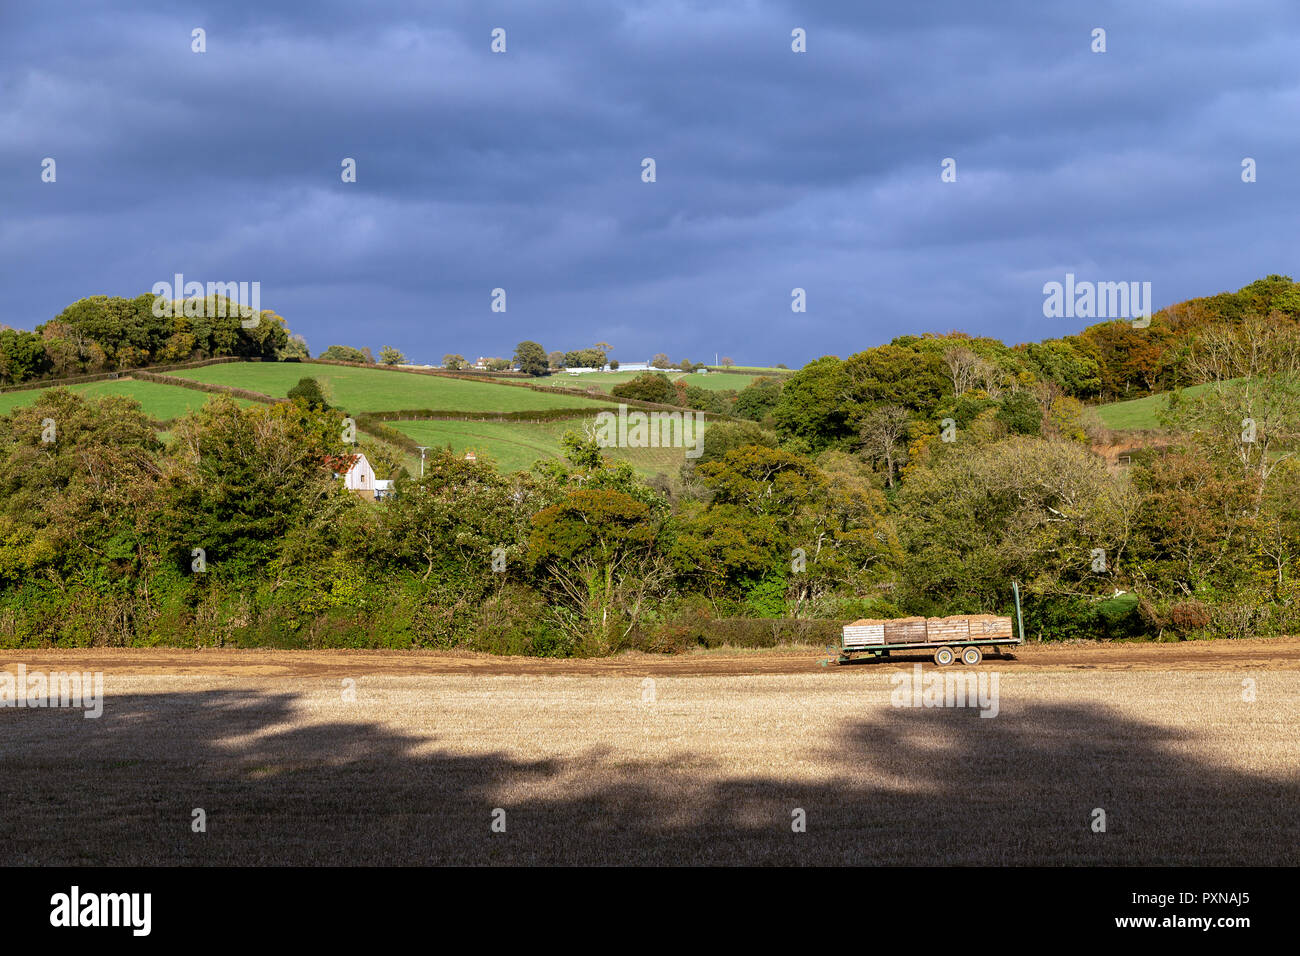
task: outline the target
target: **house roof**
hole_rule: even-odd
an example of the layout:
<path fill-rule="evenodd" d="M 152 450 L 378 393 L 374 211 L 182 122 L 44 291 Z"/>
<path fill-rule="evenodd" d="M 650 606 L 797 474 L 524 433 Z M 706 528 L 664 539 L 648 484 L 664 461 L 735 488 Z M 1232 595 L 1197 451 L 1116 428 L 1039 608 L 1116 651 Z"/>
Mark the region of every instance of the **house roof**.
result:
<path fill-rule="evenodd" d="M 324 461 L 336 474 L 348 474 L 365 457 L 360 454 L 350 454 L 352 455 L 332 456 L 326 456 Z"/>

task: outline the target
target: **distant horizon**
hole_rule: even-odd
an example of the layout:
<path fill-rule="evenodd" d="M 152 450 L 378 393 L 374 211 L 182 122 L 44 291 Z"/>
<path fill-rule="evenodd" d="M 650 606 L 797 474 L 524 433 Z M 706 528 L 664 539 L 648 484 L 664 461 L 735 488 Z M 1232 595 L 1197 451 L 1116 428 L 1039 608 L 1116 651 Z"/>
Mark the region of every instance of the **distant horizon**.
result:
<path fill-rule="evenodd" d="M 657 352 L 704 361 L 728 341 L 738 363 L 799 366 L 824 354 L 843 355 L 938 326 L 1016 344 L 1071 335 L 1091 323 L 1043 317 L 1041 287 L 1070 273 L 1090 282 L 1149 282 L 1157 304 L 1233 291 L 1268 273 L 1296 274 L 1300 82 L 1293 68 L 1300 8 L 1275 0 L 1209 5 L 1096 3 L 1083 10 L 1011 0 L 988 9 L 946 0 L 901 9 L 724 1 L 700 10 L 658 0 L 625 9 L 575 2 L 541 10 L 488 0 L 422 9 L 404 0 L 380 0 L 359 11 L 339 0 L 272 10 L 250 0 L 201 0 L 183 9 L 154 0 L 124 0 L 109 11 L 53 0 L 0 9 L 0 197 L 0 269 L 10 326 L 40 325 L 89 290 L 146 290 L 177 272 L 206 281 L 260 281 L 264 299 L 314 346 L 372 341 L 416 356 L 506 348 L 525 338 L 566 349 L 605 339 L 625 356 Z M 506 311 L 493 311 L 495 289 L 508 295 Z"/>
<path fill-rule="evenodd" d="M 886 344 L 901 336 L 942 337 L 957 334 L 977 338 L 993 338 L 1011 347 L 1080 334 L 1087 327 L 1109 320 L 1102 318 L 1076 318 L 1076 327 L 1036 339 L 1010 340 L 992 335 L 979 335 L 954 326 L 944 330 L 901 331 L 882 340 L 864 344 L 844 352 L 821 352 L 799 361 L 779 357 L 771 361 L 751 361 L 739 357 L 733 352 L 718 352 L 716 361 L 706 355 L 701 358 L 687 354 L 679 354 L 662 347 L 653 349 L 647 358 L 619 357 L 617 342 L 609 352 L 610 359 L 625 362 L 651 362 L 655 353 L 664 352 L 675 365 L 684 359 L 698 365 L 719 365 L 722 357 L 730 357 L 737 366 L 772 368 L 784 363 L 792 372 L 828 354 L 840 358 Z M 308 333 L 293 324 L 293 320 L 270 303 L 265 309 L 282 317 L 291 332 L 304 338 L 313 357 L 336 345 L 370 350 L 375 356 L 390 342 L 371 343 L 354 340 L 331 341 L 323 345 L 316 344 Z M 443 355 L 458 354 L 473 363 L 478 357 L 511 359 L 518 341 L 503 350 L 485 351 L 481 349 L 459 350 L 448 348 L 425 360 L 404 351 L 405 364 L 441 367 Z M 1237 287 L 1179 298 L 1152 309 L 1153 315 L 1197 298 L 1236 292 L 1242 288 L 1271 275 L 1290 275 L 1286 273 L 1266 271 L 1252 277 Z M 35 323 L 30 327 L 8 325 L 0 320 L 0 326 L 34 331 L 35 327 L 52 320 L 65 308 L 82 299 L 103 295 L 112 298 L 115 294 L 99 292 L 73 298 L 48 318 Z M 542 339 L 537 339 L 547 352 L 577 350 L 603 340 L 597 336 L 591 342 L 573 341 L 553 345 Z M 150 293 L 146 292 L 115 297 L 130 299 Z"/>

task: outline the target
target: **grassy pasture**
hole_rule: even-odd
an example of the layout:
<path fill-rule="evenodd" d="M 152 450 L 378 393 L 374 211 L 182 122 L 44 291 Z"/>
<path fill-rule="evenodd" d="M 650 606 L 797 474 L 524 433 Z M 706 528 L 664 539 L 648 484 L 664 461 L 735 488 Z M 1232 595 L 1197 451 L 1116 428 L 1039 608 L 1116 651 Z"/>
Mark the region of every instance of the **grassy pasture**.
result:
<path fill-rule="evenodd" d="M 567 430 L 580 431 L 593 422 L 593 418 L 575 418 L 538 423 L 435 421 L 397 421 L 385 423 L 404 433 L 421 445 L 439 449 L 449 444 L 458 455 L 473 450 L 479 457 L 490 456 L 502 472 L 526 471 L 538 460 L 562 457 L 560 439 Z M 684 448 L 611 448 L 604 451 L 607 456 L 627 462 L 643 475 L 676 473 L 685 460 Z M 412 474 L 418 474 L 418 464 Z"/>
<path fill-rule="evenodd" d="M 123 378 L 69 386 L 69 390 L 89 399 L 113 395 L 124 396 L 138 400 L 146 414 L 160 421 L 169 421 L 201 407 L 213 395 L 195 390 L 152 382 L 136 381 Z M 0 394 L 0 414 L 7 414 L 17 408 L 33 403 L 44 390 L 33 389 Z M 255 403 L 237 398 L 239 404 L 246 406 Z"/>
<path fill-rule="evenodd" d="M 1160 428 L 1158 417 L 1167 407 L 1170 393 L 1163 392 L 1137 399 L 1114 402 L 1099 406 L 1095 409 L 1101 421 L 1106 427 L 1116 431 L 1131 430 L 1148 430 Z M 1181 391 L 1187 399 L 1196 396 L 1213 386 L 1207 385 L 1189 386 Z"/>
<path fill-rule="evenodd" d="M 247 389 L 273 396 L 284 396 L 304 377 L 315 378 L 326 391 L 332 403 L 352 413 L 408 409 L 501 412 L 579 407 L 589 405 L 595 410 L 606 407 L 605 403 L 575 396 L 557 395 L 485 381 L 479 382 L 445 377 L 362 368 L 296 363 L 230 363 L 176 372 L 176 376 L 205 383 Z"/>

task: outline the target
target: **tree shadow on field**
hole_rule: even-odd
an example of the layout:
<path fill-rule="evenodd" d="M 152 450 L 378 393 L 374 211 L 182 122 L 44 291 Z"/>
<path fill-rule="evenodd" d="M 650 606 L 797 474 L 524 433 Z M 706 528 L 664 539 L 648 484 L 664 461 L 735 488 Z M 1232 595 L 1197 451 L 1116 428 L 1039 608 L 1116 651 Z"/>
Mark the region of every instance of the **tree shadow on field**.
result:
<path fill-rule="evenodd" d="M 1296 864 L 1300 859 L 1300 780 L 1248 773 L 1189 758 L 1194 735 L 1127 720 L 1094 705 L 1031 706 L 987 720 L 966 709 L 892 709 L 844 728 L 809 727 L 807 749 L 786 758 L 819 761 L 826 770 L 817 783 L 786 782 L 778 764 L 759 776 L 726 777 L 700 763 L 650 759 L 643 750 L 590 752 L 581 760 L 520 761 L 496 754 L 451 754 L 437 734 L 409 735 L 370 721 L 303 723 L 313 704 L 309 695 L 224 690 L 108 696 L 102 718 L 86 721 L 78 710 L 0 710 L 0 864 L 400 864 L 590 863 L 953 864 Z M 506 833 L 491 833 L 492 812 L 506 810 Z M 193 809 L 206 811 L 207 833 L 192 832 Z M 1096 807 L 1106 812 L 1106 833 L 1090 829 Z M 806 813 L 806 833 L 791 830 L 796 808 Z"/>

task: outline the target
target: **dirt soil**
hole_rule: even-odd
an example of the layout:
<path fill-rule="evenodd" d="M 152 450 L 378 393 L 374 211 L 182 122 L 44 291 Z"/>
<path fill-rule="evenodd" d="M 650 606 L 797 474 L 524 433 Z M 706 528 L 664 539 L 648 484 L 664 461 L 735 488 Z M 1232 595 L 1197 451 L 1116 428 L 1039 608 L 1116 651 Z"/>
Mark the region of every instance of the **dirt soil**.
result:
<path fill-rule="evenodd" d="M 136 649 L 0 650 L 0 669 L 14 670 L 16 664 L 25 663 L 28 668 L 100 670 L 118 675 L 197 675 L 315 677 L 441 674 L 596 676 L 706 676 L 810 673 L 825 670 L 833 674 L 917 662 L 932 666 L 930 655 L 918 652 L 899 653 L 884 661 L 858 656 L 849 665 L 837 666 L 826 648 L 787 647 L 768 650 L 718 651 L 671 655 L 625 654 L 609 659 L 559 660 L 434 651 L 299 651 L 215 649 Z M 984 664 L 1015 672 L 1047 669 L 1180 670 L 1259 668 L 1300 670 L 1300 637 L 1167 643 L 1127 643 L 1029 644 L 1010 650 L 1002 660 L 990 655 Z"/>
<path fill-rule="evenodd" d="M 1300 639 L 1171 645 L 1033 646 L 975 668 L 935 668 L 924 656 L 823 667 L 824 653 L 810 648 L 586 661 L 545 661 L 434 653 L 127 650 L 4 651 L 0 669 L 103 672 L 102 714 L 91 719 L 77 707 L 0 708 L 0 865 L 850 864 L 855 865 L 1300 865 Z M 961 702 L 898 689 L 916 676 L 912 661 L 924 664 L 922 684 L 982 686 Z"/>

